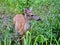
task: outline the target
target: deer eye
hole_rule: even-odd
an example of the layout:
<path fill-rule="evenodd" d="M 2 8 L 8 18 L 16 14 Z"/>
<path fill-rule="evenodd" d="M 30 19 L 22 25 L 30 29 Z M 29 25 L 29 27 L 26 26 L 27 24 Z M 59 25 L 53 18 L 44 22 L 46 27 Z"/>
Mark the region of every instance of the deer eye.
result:
<path fill-rule="evenodd" d="M 33 16 L 35 15 L 30 15 Z"/>

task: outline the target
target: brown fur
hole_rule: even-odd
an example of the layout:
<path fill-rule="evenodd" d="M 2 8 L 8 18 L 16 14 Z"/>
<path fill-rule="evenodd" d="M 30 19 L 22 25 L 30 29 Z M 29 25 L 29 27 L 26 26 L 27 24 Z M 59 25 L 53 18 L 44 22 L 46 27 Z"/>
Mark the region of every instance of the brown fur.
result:
<path fill-rule="evenodd" d="M 15 26 L 15 30 L 16 30 L 21 34 L 19 35 L 23 35 L 25 31 L 24 30 L 24 26 L 26 21 L 23 15 L 22 14 L 18 14 L 13 18 L 13 22 Z"/>

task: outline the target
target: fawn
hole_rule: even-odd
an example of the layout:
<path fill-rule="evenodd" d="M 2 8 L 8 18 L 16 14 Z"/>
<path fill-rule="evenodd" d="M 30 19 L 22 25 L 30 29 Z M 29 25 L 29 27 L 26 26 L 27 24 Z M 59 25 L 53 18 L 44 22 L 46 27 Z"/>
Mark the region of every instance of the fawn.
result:
<path fill-rule="evenodd" d="M 38 16 L 34 16 L 36 15 L 32 14 L 32 9 L 24 9 L 24 14 L 18 14 L 13 18 L 13 22 L 15 27 L 16 32 L 17 32 L 21 35 L 25 34 L 29 29 L 30 28 L 30 24 L 29 24 L 31 19 L 38 21 L 40 20 L 40 17 Z"/>

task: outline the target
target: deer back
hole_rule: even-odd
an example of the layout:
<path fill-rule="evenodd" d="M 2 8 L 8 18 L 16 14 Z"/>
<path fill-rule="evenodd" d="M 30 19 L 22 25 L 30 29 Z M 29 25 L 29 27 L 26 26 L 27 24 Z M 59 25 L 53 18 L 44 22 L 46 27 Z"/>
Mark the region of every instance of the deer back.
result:
<path fill-rule="evenodd" d="M 24 29 L 25 23 L 26 21 L 23 15 L 21 14 L 17 14 L 13 19 L 14 27 L 15 25 L 15 30 L 19 32 L 21 36 L 22 34 L 23 36 L 24 31 L 25 33 Z"/>

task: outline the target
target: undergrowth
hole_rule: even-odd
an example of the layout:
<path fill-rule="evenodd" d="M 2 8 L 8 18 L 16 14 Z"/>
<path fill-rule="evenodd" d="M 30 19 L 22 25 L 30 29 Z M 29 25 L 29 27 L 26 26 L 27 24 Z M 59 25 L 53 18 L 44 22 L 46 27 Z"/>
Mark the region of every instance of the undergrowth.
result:
<path fill-rule="evenodd" d="M 19 39 L 19 35 L 17 39 L 18 40 L 13 39 L 13 35 L 15 30 L 13 24 L 12 20 L 15 15 L 15 14 L 22 13 L 23 13 L 23 9 L 27 7 L 32 7 L 33 9 L 33 11 L 32 12 L 36 15 L 40 16 L 41 20 L 42 21 L 38 21 L 38 22 L 33 20 L 29 23 L 31 23 L 30 32 L 26 32 L 26 35 L 24 37 L 24 43 L 22 44 L 27 45 L 60 45 L 60 0 L 28 0 L 30 1 L 24 0 L 0 0 L 0 45 L 20 45 L 20 42 L 18 41 Z M 4 26 L 4 16 L 7 16 L 7 21 L 6 21 L 8 26 L 6 29 Z M 28 6 L 27 4 L 28 2 Z"/>

